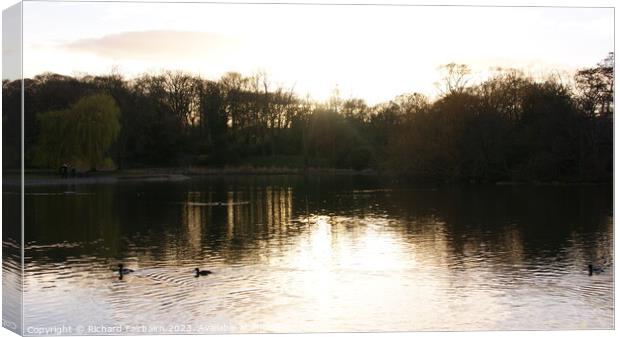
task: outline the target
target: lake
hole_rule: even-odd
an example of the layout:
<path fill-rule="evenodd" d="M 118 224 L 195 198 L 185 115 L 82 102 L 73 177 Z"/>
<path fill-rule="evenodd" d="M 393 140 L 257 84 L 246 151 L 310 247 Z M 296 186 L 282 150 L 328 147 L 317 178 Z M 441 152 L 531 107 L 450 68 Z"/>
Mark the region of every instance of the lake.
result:
<path fill-rule="evenodd" d="M 306 178 L 299 176 L 248 176 L 244 177 L 201 178 L 172 182 L 136 182 L 26 187 L 25 204 L 24 333 L 62 325 L 80 329 L 82 334 L 281 332 L 560 329 L 614 329 L 613 270 L 613 192 L 611 186 L 406 186 L 363 176 L 325 176 Z M 4 271 L 16 278 L 16 259 L 5 256 Z M 119 262 L 136 271 L 120 279 L 114 270 Z M 605 269 L 602 273 L 588 276 L 588 263 Z M 18 196 L 5 192 L 5 211 Z M 212 275 L 195 277 L 195 267 L 212 271 Z M 4 248 L 17 244 L 5 235 Z M 19 213 L 11 211 L 6 216 L 16 219 Z"/>

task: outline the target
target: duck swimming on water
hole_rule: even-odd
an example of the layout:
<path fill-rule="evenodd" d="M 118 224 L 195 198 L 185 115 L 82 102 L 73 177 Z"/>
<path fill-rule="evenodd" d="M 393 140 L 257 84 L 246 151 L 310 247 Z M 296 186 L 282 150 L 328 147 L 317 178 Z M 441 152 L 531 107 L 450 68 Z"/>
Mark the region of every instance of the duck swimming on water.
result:
<path fill-rule="evenodd" d="M 208 270 L 202 270 L 202 271 L 198 268 L 196 268 L 194 269 L 196 273 L 195 277 L 204 276 L 208 276 L 206 275 L 212 274 L 212 272 Z"/>
<path fill-rule="evenodd" d="M 589 276 L 592 276 L 594 274 L 599 274 L 603 272 L 604 271 L 603 269 L 599 267 L 595 267 L 591 264 L 589 264 L 588 267 L 589 272 Z"/>
<path fill-rule="evenodd" d="M 118 266 L 119 279 L 120 277 L 121 279 L 123 275 L 127 275 L 127 274 L 135 272 L 134 271 L 134 270 L 126 268 L 123 267 L 123 264 L 119 263 Z"/>

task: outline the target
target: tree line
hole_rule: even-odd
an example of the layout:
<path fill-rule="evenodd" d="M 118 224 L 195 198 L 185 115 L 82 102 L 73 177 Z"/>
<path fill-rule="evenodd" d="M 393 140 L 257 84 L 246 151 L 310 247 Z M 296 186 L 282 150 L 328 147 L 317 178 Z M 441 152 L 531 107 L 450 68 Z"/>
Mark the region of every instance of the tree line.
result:
<path fill-rule="evenodd" d="M 24 80 L 24 158 L 26 167 L 56 167 L 62 162 L 79 162 L 93 168 L 106 164 L 122 168 L 165 166 L 274 166 L 298 168 L 328 168 L 369 169 L 423 179 L 446 181 L 558 180 L 565 181 L 610 181 L 613 173 L 613 130 L 614 54 L 610 54 L 595 66 L 577 71 L 570 82 L 554 77 L 535 79 L 515 69 L 500 69 L 483 81 L 473 83 L 467 65 L 451 64 L 442 67 L 443 78 L 438 97 L 432 100 L 419 93 L 402 94 L 389 101 L 371 106 L 359 98 L 342 99 L 336 91 L 329 100 L 322 102 L 299 96 L 290 88 L 272 84 L 265 72 L 247 76 L 232 72 L 213 82 L 188 73 L 168 71 L 127 79 L 119 75 L 73 77 L 47 73 Z M 18 125 L 19 115 L 14 113 L 19 106 L 21 81 L 3 81 L 3 158 L 6 166 L 17 160 L 19 133 L 12 125 Z"/>

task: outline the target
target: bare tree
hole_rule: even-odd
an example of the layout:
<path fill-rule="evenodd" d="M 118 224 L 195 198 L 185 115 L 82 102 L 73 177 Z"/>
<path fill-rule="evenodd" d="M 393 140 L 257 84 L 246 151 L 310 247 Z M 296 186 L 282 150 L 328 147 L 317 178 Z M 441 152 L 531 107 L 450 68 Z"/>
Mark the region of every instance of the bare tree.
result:
<path fill-rule="evenodd" d="M 442 77 L 441 82 L 437 83 L 436 84 L 442 95 L 446 95 L 456 93 L 463 93 L 469 81 L 469 76 L 471 72 L 468 66 L 464 64 L 449 63 L 441 66 L 439 68 L 443 73 Z"/>

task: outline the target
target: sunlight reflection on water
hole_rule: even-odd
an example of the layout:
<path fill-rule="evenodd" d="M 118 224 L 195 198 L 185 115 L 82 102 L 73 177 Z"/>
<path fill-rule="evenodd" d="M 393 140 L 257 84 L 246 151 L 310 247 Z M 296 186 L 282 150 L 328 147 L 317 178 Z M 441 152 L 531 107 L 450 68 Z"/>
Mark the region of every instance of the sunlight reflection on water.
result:
<path fill-rule="evenodd" d="M 296 181 L 240 182 L 198 181 L 191 182 L 79 186 L 75 187 L 93 195 L 63 200 L 53 194 L 25 196 L 27 205 L 34 211 L 26 216 L 25 326 L 44 326 L 56 324 L 146 325 L 177 324 L 211 328 L 210 332 L 291 332 L 613 328 L 613 223 L 610 193 L 600 188 L 561 190 L 550 188 L 535 189 L 508 187 L 472 188 L 394 189 L 359 183 L 307 185 Z M 119 280 L 113 269 L 119 261 L 137 271 Z M 606 272 L 589 277 L 586 266 L 591 260 L 605 266 Z M 214 273 L 206 277 L 194 277 L 193 268 L 209 269 Z M 39 187 L 35 192 L 48 193 L 54 189 Z"/>

